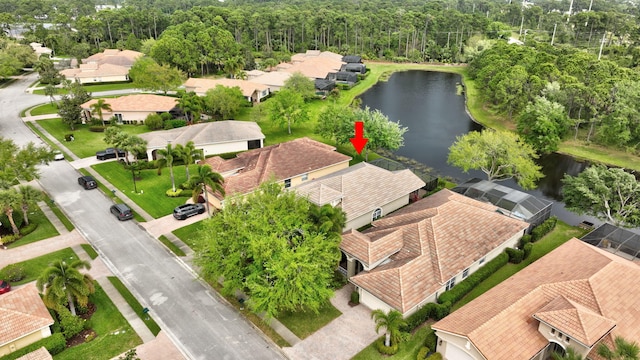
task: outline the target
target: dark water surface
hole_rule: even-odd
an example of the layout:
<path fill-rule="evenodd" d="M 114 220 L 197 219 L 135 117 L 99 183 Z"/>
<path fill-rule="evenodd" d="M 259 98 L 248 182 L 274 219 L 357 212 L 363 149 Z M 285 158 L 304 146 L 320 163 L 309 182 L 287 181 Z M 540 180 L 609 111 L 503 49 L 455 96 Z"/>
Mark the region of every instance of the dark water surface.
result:
<path fill-rule="evenodd" d="M 433 169 L 435 174 L 453 179 L 457 184 L 473 177 L 485 179 L 486 175 L 479 170 L 465 173 L 460 169 L 447 164 L 448 149 L 458 136 L 482 129 L 482 126 L 474 122 L 465 110 L 464 96 L 457 94 L 457 88 L 461 80 L 460 75 L 447 73 L 424 71 L 395 72 L 388 81 L 378 83 L 361 96 L 362 105 L 379 110 L 389 117 L 390 121 L 398 121 L 409 129 L 405 136 L 405 144 L 395 154 L 415 159 Z M 538 160 L 546 177 L 540 181 L 537 189 L 527 192 L 554 202 L 553 213 L 565 222 L 574 225 L 585 219 L 597 223 L 601 223 L 595 219 L 577 215 L 566 210 L 560 196 L 561 180 L 564 174 L 577 175 L 589 164 L 583 162 L 579 162 L 568 156 L 557 154 L 552 154 Z M 502 181 L 503 185 L 522 190 L 514 181 Z"/>

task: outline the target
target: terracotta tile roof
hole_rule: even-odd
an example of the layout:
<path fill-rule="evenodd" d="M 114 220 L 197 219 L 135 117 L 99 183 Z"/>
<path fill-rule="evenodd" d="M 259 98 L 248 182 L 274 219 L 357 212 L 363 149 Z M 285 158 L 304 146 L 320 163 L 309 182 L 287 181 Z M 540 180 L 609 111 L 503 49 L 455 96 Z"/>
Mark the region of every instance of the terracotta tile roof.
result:
<path fill-rule="evenodd" d="M 161 148 L 165 148 L 169 140 L 173 145 L 178 144 L 185 145 L 188 141 L 193 141 L 195 146 L 199 147 L 207 145 L 248 140 L 264 139 L 265 137 L 260 128 L 255 122 L 228 120 L 196 124 L 168 130 L 154 131 L 138 135 L 147 141 L 147 149 Z"/>
<path fill-rule="evenodd" d="M 578 341 L 581 337 L 586 342 L 598 341 L 594 338 L 615 322 L 615 327 L 604 340 L 611 341 L 611 336 L 621 336 L 630 341 L 640 342 L 640 279 L 640 268 L 637 264 L 572 238 L 566 243 L 432 326 L 432 328 L 467 337 L 487 359 L 529 359 L 547 345 L 548 341 L 538 331 L 538 321 L 533 316 L 540 313 L 547 320 L 551 319 L 557 326 L 561 318 L 567 321 L 561 324 L 567 329 L 566 334 Z M 507 338 L 516 338 L 522 340 L 505 342 Z M 565 300 L 558 300 L 562 296 Z"/>
<path fill-rule="evenodd" d="M 177 106 L 177 99 L 173 97 L 150 94 L 134 94 L 113 98 L 105 98 L 104 102 L 110 105 L 112 109 L 112 112 L 104 112 L 104 114 L 110 113 L 139 111 L 140 112 L 168 112 Z M 98 99 L 92 99 L 81 105 L 81 108 L 85 110 L 91 110 L 91 106 L 96 103 L 97 103 Z"/>
<path fill-rule="evenodd" d="M 451 278 L 515 235 L 529 227 L 526 222 L 504 216 L 496 212 L 497 207 L 471 199 L 445 189 L 433 195 L 416 202 L 372 223 L 373 227 L 364 231 L 363 235 L 368 236 L 370 244 L 393 236 L 401 239 L 402 249 L 390 257 L 390 262 L 368 272 L 364 272 L 350 278 L 350 281 L 375 295 L 403 313 L 409 310 L 434 293 Z M 357 237 L 345 234 L 340 248 L 359 258 L 380 259 L 381 253 L 369 255 L 361 250 L 366 243 Z M 379 282 L 382 275 L 378 272 L 391 273 L 398 277 L 400 288 L 380 286 Z M 345 249 L 358 252 L 351 253 Z"/>
<path fill-rule="evenodd" d="M 109 64 L 98 64 L 92 63 L 90 64 L 81 64 L 79 68 L 65 69 L 60 71 L 60 74 L 64 75 L 67 79 L 78 78 L 91 78 L 109 76 L 123 76 L 129 74 L 129 68 L 124 66 Z"/>
<path fill-rule="evenodd" d="M 50 314 L 41 299 L 34 283 L 32 283 L 13 290 L 0 296 L 0 328 L 0 346 L 13 341 L 19 338 L 40 330 L 53 324 L 54 322 Z"/>
<path fill-rule="evenodd" d="M 288 72 L 272 71 L 274 72 L 268 72 L 261 75 L 255 77 L 251 79 L 252 82 L 267 85 L 265 86 L 283 87 L 286 80 L 290 78 L 292 74 Z"/>
<path fill-rule="evenodd" d="M 190 78 L 184 83 L 184 87 L 189 91 L 193 91 L 200 96 L 205 95 L 208 90 L 215 88 L 218 84 L 227 87 L 239 87 L 244 97 L 251 97 L 256 91 L 260 92 L 270 89 L 267 85 L 250 81 L 235 79 L 228 79 L 224 78 L 218 79 L 194 78 Z"/>
<path fill-rule="evenodd" d="M 42 347 L 38 349 L 16 359 L 17 360 L 52 360 L 53 358 L 50 354 L 46 349 L 45 347 Z"/>
<path fill-rule="evenodd" d="M 133 63 L 140 57 L 145 55 L 143 53 L 131 50 L 105 49 L 104 52 L 95 54 L 87 58 L 82 60 L 82 63 L 87 64 L 92 62 L 102 64 L 109 64 L 123 66 L 129 68 L 133 65 Z"/>
<path fill-rule="evenodd" d="M 298 194 L 309 197 L 309 200 L 319 205 L 329 204 L 338 197 L 342 199 L 341 206 L 347 216 L 347 222 L 381 207 L 424 186 L 426 184 L 410 170 L 404 170 L 392 172 L 370 164 L 363 162 L 299 186 L 295 189 Z"/>
<path fill-rule="evenodd" d="M 260 184 L 274 177 L 276 181 L 280 181 L 349 161 L 351 158 L 335 151 L 336 148 L 305 137 L 259 149 L 251 150 L 238 154 L 236 158 L 225 160 L 218 157 L 208 158 L 205 162 L 211 166 L 213 170 L 225 176 L 224 188 L 227 195 L 231 195 L 236 193 L 243 194 L 250 192 Z"/>
<path fill-rule="evenodd" d="M 281 70 L 292 74 L 298 72 L 309 78 L 316 79 L 325 79 L 328 75 L 330 73 L 339 71 L 342 65 L 342 61 L 336 61 L 329 58 L 321 57 L 308 59 L 302 62 L 296 63 L 291 66 Z"/>

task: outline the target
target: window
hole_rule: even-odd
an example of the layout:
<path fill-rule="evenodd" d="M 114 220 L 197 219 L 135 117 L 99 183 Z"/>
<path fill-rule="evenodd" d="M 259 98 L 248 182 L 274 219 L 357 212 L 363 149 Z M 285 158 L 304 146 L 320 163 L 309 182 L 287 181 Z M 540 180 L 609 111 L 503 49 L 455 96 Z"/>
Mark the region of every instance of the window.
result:
<path fill-rule="evenodd" d="M 448 281 L 446 285 L 446 289 L 447 291 L 451 289 L 455 286 L 456 278 L 454 277 Z"/>
<path fill-rule="evenodd" d="M 378 209 L 375 209 L 372 215 L 372 220 L 374 221 L 382 217 L 382 209 L 380 208 L 376 208 Z"/>
<path fill-rule="evenodd" d="M 484 257 L 479 260 L 479 264 L 481 265 L 485 262 L 486 258 L 487 257 Z"/>
<path fill-rule="evenodd" d="M 465 268 L 467 269 L 464 269 L 462 276 L 464 278 L 466 278 L 469 274 L 469 268 Z"/>
<path fill-rule="evenodd" d="M 291 187 L 291 179 L 285 179 L 284 182 L 284 187 L 287 188 Z"/>
<path fill-rule="evenodd" d="M 304 181 L 308 180 L 308 173 L 305 173 L 307 174 L 303 174 L 301 177 L 301 180 Z"/>
<path fill-rule="evenodd" d="M 247 146 L 248 150 L 255 149 L 257 149 L 261 147 L 261 140 L 250 140 L 247 142 Z"/>
<path fill-rule="evenodd" d="M 553 328 L 551 328 L 551 334 L 555 334 L 555 329 Z"/>
<path fill-rule="evenodd" d="M 567 344 L 570 340 L 571 339 L 567 336 L 565 336 L 565 342 L 567 342 Z"/>

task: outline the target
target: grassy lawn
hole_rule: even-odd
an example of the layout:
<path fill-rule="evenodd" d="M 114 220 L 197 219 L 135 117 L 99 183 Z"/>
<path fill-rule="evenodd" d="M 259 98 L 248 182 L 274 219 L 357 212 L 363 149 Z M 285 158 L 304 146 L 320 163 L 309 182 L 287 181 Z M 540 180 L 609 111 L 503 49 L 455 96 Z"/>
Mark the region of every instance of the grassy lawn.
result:
<path fill-rule="evenodd" d="M 162 170 L 162 176 L 158 176 L 156 169 L 141 170 L 139 177 L 136 181 L 137 194 L 134 192 L 134 188 L 131 171 L 126 170 L 117 162 L 107 162 L 91 166 L 119 191 L 120 191 L 155 218 L 161 217 L 172 213 L 175 207 L 186 202 L 190 195 L 183 197 L 170 198 L 165 195 L 166 190 L 171 189 L 170 173 L 168 168 Z M 174 173 L 176 186 L 186 181 L 185 166 L 174 166 Z M 192 164 L 194 174 L 196 166 Z"/>
<path fill-rule="evenodd" d="M 88 244 L 81 244 L 81 246 L 83 249 L 92 260 L 98 257 L 98 254 L 92 246 Z"/>
<path fill-rule="evenodd" d="M 329 303 L 320 309 L 318 314 L 311 312 L 298 312 L 294 313 L 290 312 L 284 312 L 276 318 L 291 331 L 300 338 L 303 339 L 314 333 L 314 332 L 323 327 L 341 315 L 342 313 L 331 304 Z"/>
<path fill-rule="evenodd" d="M 95 283 L 95 293 L 90 296 L 90 301 L 96 305 L 96 311 L 88 321 L 86 326 L 96 331 L 97 337 L 92 341 L 67 349 L 53 358 L 57 360 L 74 360 L 78 359 L 89 360 L 105 360 L 110 359 L 142 343 L 142 341 L 106 294 L 99 284 Z"/>
<path fill-rule="evenodd" d="M 152 317 L 148 315 L 143 315 L 143 307 L 133 295 L 120 280 L 120 279 L 114 276 L 111 276 L 107 278 L 114 286 L 123 297 L 128 304 L 141 319 L 153 334 L 156 336 L 161 330 L 158 324 L 154 321 Z"/>
<path fill-rule="evenodd" d="M 29 112 L 31 116 L 35 116 L 47 114 L 57 114 L 58 110 L 58 108 L 56 104 L 47 103 L 47 104 L 40 105 L 33 108 L 29 111 Z"/>
<path fill-rule="evenodd" d="M 47 196 L 45 200 L 49 207 L 52 211 L 58 218 L 63 224 L 68 231 L 72 231 L 75 227 L 53 200 L 52 200 Z"/>
<path fill-rule="evenodd" d="M 68 125 L 64 124 L 61 119 L 57 118 L 56 119 L 40 120 L 36 122 L 44 128 L 47 132 L 60 141 L 71 151 L 77 156 L 81 158 L 95 156 L 96 151 L 101 150 L 109 146 L 103 141 L 104 133 L 100 132 L 94 132 L 88 131 L 91 125 L 85 124 L 75 124 L 75 131 L 71 131 Z M 134 125 L 124 125 L 120 127 L 125 132 L 136 135 L 150 131 L 143 125 L 138 126 Z M 65 142 L 64 135 L 73 133 L 75 141 Z"/>
<path fill-rule="evenodd" d="M 571 226 L 559 220 L 555 229 L 540 240 L 534 243 L 532 251 L 529 257 L 519 264 L 513 264 L 509 263 L 481 283 L 462 299 L 452 307 L 452 311 L 456 310 L 500 283 L 519 271 L 564 243 L 574 237 L 578 238 L 584 235 L 588 231 L 580 228 Z"/>
<path fill-rule="evenodd" d="M 59 235 L 58 231 L 55 228 L 40 209 L 38 209 L 28 214 L 30 223 L 38 224 L 37 228 L 32 232 L 12 243 L 6 246 L 10 249 L 52 237 Z"/>
<path fill-rule="evenodd" d="M 69 261 L 78 259 L 78 258 L 74 251 L 70 248 L 66 248 L 64 249 L 21 262 L 16 263 L 24 269 L 25 277 L 23 280 L 17 282 L 13 282 L 12 285 L 21 285 L 36 280 L 42 273 L 53 261 L 62 259 L 69 260 Z M 4 267 L 0 272 L 1 278 L 6 278 Z"/>
<path fill-rule="evenodd" d="M 87 92 L 92 93 L 106 91 L 120 90 L 129 89 L 134 89 L 132 83 L 128 83 L 108 83 L 92 85 L 85 85 L 83 86 Z M 44 89 L 33 90 L 33 94 L 41 95 L 45 95 Z M 61 88 L 58 88 L 57 95 L 65 94 L 67 91 Z"/>
<path fill-rule="evenodd" d="M 172 242 L 166 237 L 166 236 L 162 235 L 157 239 L 168 248 L 176 255 L 181 257 L 186 255 L 181 249 Z"/>
<path fill-rule="evenodd" d="M 43 141 L 49 145 L 52 149 L 60 151 L 63 153 L 66 159 L 71 159 L 69 155 L 63 151 L 46 136 L 31 122 L 25 122 L 25 125 L 29 128 Z"/>
<path fill-rule="evenodd" d="M 392 356 L 381 355 L 377 350 L 374 343 L 371 344 L 351 359 L 353 360 L 375 360 L 379 359 L 402 360 L 415 360 L 418 352 L 424 344 L 428 334 L 433 330 L 428 326 L 424 326 L 415 331 L 410 340 L 404 343 L 400 344 L 398 353 Z"/>
<path fill-rule="evenodd" d="M 176 236 L 193 250 L 196 250 L 198 244 L 196 238 L 199 232 L 203 227 L 203 221 L 199 221 L 194 223 L 178 229 L 174 230 L 172 233 Z"/>

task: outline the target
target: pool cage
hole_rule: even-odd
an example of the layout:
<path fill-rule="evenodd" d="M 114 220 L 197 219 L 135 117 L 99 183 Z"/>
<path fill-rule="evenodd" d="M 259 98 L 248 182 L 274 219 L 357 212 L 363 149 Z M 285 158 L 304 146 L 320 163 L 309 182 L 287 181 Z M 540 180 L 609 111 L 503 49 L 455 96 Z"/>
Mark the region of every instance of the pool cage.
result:
<path fill-rule="evenodd" d="M 529 231 L 534 227 L 542 223 L 551 216 L 552 202 L 538 198 L 530 194 L 485 180 L 474 178 L 464 183 L 459 185 L 451 190 L 477 200 L 490 203 L 500 208 L 499 212 L 511 217 L 520 219 L 530 223 Z"/>
<path fill-rule="evenodd" d="M 397 171 L 406 169 L 407 167 L 399 162 L 394 161 L 386 158 L 379 158 L 368 162 L 371 164 L 389 171 Z M 429 191 L 433 190 L 437 187 L 438 183 L 438 178 L 433 176 L 414 168 L 410 168 L 413 173 L 425 182 L 424 190 Z"/>
<path fill-rule="evenodd" d="M 639 261 L 640 245 L 640 234 L 627 229 L 625 229 L 609 224 L 605 223 L 589 233 L 583 236 L 580 240 L 632 261 Z"/>

